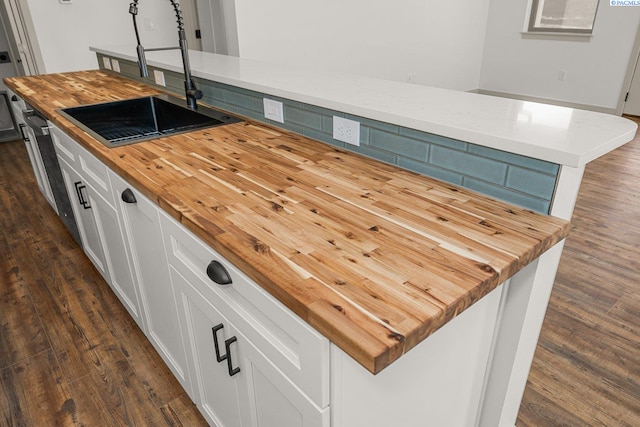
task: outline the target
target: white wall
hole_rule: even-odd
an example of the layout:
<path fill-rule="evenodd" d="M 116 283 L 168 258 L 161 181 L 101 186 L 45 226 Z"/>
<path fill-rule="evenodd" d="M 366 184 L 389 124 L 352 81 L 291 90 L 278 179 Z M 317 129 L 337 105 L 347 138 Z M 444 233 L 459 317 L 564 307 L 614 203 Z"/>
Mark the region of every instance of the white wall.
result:
<path fill-rule="evenodd" d="M 393 2 L 378 0 L 272 0 L 268 1 L 236 0 L 239 54 L 243 57 L 381 78 L 405 82 L 411 73 L 415 83 L 461 90 L 480 89 L 616 109 L 631 51 L 640 20 L 640 7 L 611 7 L 607 1 L 601 1 L 592 38 L 586 41 L 526 39 L 522 35 L 528 0 L 476 0 L 440 1 L 400 0 Z M 45 73 L 97 68 L 96 58 L 88 46 L 136 44 L 128 8 L 130 0 L 76 0 L 66 6 L 55 0 L 18 0 L 24 4 L 28 4 L 44 64 Z M 140 0 L 139 21 L 143 46 L 150 47 L 176 45 L 177 39 L 174 15 L 168 0 Z M 558 81 L 558 70 L 567 70 L 566 82 Z M 153 24 L 154 30 L 144 29 L 147 18 Z"/>
<path fill-rule="evenodd" d="M 130 0 L 76 0 L 69 4 L 62 4 L 56 0 L 21 0 L 22 4 L 28 4 L 45 69 L 40 73 L 50 73 L 98 68 L 95 53 L 89 51 L 89 46 L 136 44 L 131 15 L 128 13 Z M 142 44 L 146 47 L 173 46 L 177 45 L 178 36 L 174 12 L 169 0 L 140 0 L 138 20 Z M 150 31 L 145 29 L 145 17 L 154 25 L 154 30 Z"/>
<path fill-rule="evenodd" d="M 409 73 L 415 74 L 415 83 L 461 90 L 476 89 L 478 86 L 489 0 L 428 1 L 418 0 L 322 0 L 272 0 L 268 1 L 236 0 L 236 12 L 238 29 L 239 51 L 241 57 L 381 78 L 406 82 Z"/>
<path fill-rule="evenodd" d="M 0 64 L 0 91 L 6 91 L 7 89 L 2 79 L 6 77 L 11 77 L 17 75 L 16 71 L 15 62 L 17 58 L 10 54 L 12 62 Z M 6 34 L 4 30 L 5 25 L 4 19 L 0 15 L 0 24 L 4 27 L 0 31 L 0 51 L 10 51 L 9 41 Z M 0 124 L 0 129 L 2 126 Z M 2 122 L 1 118 L 0 122 Z"/>
<path fill-rule="evenodd" d="M 480 89 L 569 102 L 616 110 L 635 38 L 640 22 L 640 7 L 611 7 L 608 1 L 600 1 L 592 37 L 586 41 L 573 41 L 553 39 L 531 39 L 522 37 L 528 0 L 491 0 L 480 82 Z M 566 81 L 558 80 L 559 70 L 567 70 Z"/>

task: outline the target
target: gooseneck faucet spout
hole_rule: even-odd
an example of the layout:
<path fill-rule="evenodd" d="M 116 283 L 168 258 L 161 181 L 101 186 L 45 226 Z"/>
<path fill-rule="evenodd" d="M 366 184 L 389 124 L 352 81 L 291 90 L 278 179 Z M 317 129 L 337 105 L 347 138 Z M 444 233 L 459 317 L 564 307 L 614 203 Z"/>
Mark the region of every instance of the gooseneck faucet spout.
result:
<path fill-rule="evenodd" d="M 191 72 L 188 53 L 188 48 L 182 13 L 178 3 L 174 0 L 169 0 L 174 9 L 176 15 L 178 27 L 179 45 L 178 47 L 155 48 L 145 49 L 141 43 L 137 24 L 138 4 L 139 0 L 134 0 L 129 7 L 129 12 L 132 16 L 137 45 L 138 64 L 141 77 L 149 77 L 145 54 L 146 51 L 175 50 L 179 49 L 181 53 L 185 79 L 184 83 L 186 100 L 188 107 L 192 109 L 197 109 L 197 100 L 202 98 L 203 95 L 201 91 L 197 89 L 192 77 Z"/>

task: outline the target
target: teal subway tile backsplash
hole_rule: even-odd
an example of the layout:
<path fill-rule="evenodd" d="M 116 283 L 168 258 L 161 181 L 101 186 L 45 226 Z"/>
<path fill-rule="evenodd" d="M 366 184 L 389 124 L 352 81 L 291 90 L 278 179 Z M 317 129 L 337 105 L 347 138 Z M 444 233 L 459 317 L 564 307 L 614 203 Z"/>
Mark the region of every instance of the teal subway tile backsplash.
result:
<path fill-rule="evenodd" d="M 504 162 L 504 163 L 521 166 L 526 168 L 553 175 L 557 175 L 560 165 L 519 155 L 477 145 L 469 144 L 469 151 L 470 153 Z"/>
<path fill-rule="evenodd" d="M 398 157 L 398 165 L 406 169 L 414 171 L 424 175 L 426 175 L 439 180 L 458 185 L 463 185 L 463 175 L 435 166 L 403 157 Z"/>
<path fill-rule="evenodd" d="M 423 141 L 426 143 L 435 144 L 454 149 L 462 151 L 466 151 L 469 144 L 465 142 L 460 141 L 416 130 L 407 128 L 400 128 L 399 131 L 400 135 L 402 135 L 419 140 Z"/>
<path fill-rule="evenodd" d="M 462 186 L 498 199 L 504 200 L 517 205 L 525 207 L 537 212 L 548 213 L 550 205 L 550 201 L 545 198 L 539 198 L 531 196 L 530 194 L 518 192 L 508 188 L 495 186 L 482 181 L 471 178 L 465 177 Z"/>
<path fill-rule="evenodd" d="M 284 113 L 285 121 L 291 121 L 303 127 L 314 129 L 320 131 L 322 130 L 322 115 L 318 113 L 312 111 L 308 111 L 301 108 L 292 107 L 285 104 Z"/>
<path fill-rule="evenodd" d="M 509 166 L 509 171 L 507 175 L 506 187 L 533 195 L 542 198 L 546 197 L 549 193 L 553 193 L 555 187 L 556 181 L 555 177 L 548 175 L 539 173 L 533 170 L 521 168 L 517 166 Z"/>
<path fill-rule="evenodd" d="M 322 131 L 328 134 L 328 135 L 332 135 L 333 133 L 333 118 L 332 120 L 333 115 L 331 116 L 323 116 L 322 121 Z"/>
<path fill-rule="evenodd" d="M 375 129 L 393 134 L 397 134 L 399 131 L 399 127 L 396 125 L 388 123 L 376 121 L 371 119 L 366 118 L 349 114 L 341 114 L 334 114 L 339 115 L 351 120 L 359 121 L 362 127 L 368 128 Z"/>
<path fill-rule="evenodd" d="M 464 151 L 454 150 L 437 145 L 434 145 L 431 150 L 430 163 L 452 171 L 458 171 L 464 175 L 468 176 L 501 186 L 505 186 L 508 165 L 497 161 L 477 156 Z"/>
<path fill-rule="evenodd" d="M 373 147 L 407 157 L 420 161 L 426 161 L 429 153 L 429 145 L 417 140 L 399 135 L 398 133 L 392 133 L 381 131 L 375 128 L 371 128 L 369 144 Z"/>
<path fill-rule="evenodd" d="M 254 106 L 254 98 L 235 91 L 226 91 L 224 98 L 226 102 L 243 108 L 247 110 L 252 110 Z"/>
<path fill-rule="evenodd" d="M 288 130 L 328 144 L 348 150 L 428 176 L 473 190 L 548 215 L 560 167 L 555 164 L 477 145 L 470 143 L 324 108 L 237 87 L 196 78 L 196 83 L 203 92 L 204 103 Z M 360 121 L 360 146 L 355 146 L 332 139 L 333 115 Z M 264 118 L 263 97 L 283 102 L 285 123 L 278 123 Z M 183 74 L 164 70 L 167 89 L 179 95 L 183 94 Z M 120 60 L 121 75 L 153 85 L 153 78 L 140 79 L 137 65 L 131 61 Z M 99 53 L 99 65 L 104 64 Z"/>

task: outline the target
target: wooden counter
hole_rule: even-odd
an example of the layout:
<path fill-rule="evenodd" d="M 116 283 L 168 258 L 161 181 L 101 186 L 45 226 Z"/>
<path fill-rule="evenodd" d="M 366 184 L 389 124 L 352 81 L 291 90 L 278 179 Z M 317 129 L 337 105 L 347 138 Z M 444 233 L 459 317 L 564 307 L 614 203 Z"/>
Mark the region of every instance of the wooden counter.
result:
<path fill-rule="evenodd" d="M 55 112 L 60 108 L 158 93 L 156 89 L 102 71 L 81 72 L 6 79 L 6 84 L 39 111 L 261 285 L 266 290 L 373 373 L 377 373 L 565 237 L 570 223 L 523 209 L 294 134 L 251 121 L 110 149 L 105 147 Z"/>

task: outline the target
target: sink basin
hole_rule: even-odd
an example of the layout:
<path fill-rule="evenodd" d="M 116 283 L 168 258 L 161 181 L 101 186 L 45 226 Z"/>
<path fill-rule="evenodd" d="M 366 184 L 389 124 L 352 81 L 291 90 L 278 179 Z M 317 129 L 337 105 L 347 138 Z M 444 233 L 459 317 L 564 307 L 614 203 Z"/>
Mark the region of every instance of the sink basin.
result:
<path fill-rule="evenodd" d="M 190 110 L 182 99 L 164 94 L 68 108 L 57 110 L 64 116 L 76 125 L 108 147 L 116 147 L 175 134 L 224 125 L 239 122 L 241 119 L 216 110 L 201 106 L 196 110 Z"/>

